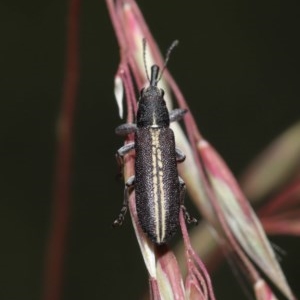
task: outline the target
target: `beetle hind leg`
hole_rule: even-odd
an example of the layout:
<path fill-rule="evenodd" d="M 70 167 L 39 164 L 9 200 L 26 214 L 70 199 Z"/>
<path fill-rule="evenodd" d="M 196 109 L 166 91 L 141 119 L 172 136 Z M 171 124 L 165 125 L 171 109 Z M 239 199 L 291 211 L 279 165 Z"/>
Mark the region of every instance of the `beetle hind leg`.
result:
<path fill-rule="evenodd" d="M 184 214 L 185 219 L 188 224 L 192 224 L 196 225 L 198 224 L 198 220 L 190 215 L 186 208 L 184 204 L 184 200 L 186 191 L 186 186 L 182 178 L 180 177 L 179 176 L 180 192 L 180 198 L 181 208 Z"/>
<path fill-rule="evenodd" d="M 177 163 L 179 163 L 183 162 L 186 158 L 185 154 L 178 148 L 176 147 L 175 151 L 176 153 L 176 159 Z"/>
<path fill-rule="evenodd" d="M 134 185 L 135 176 L 131 176 L 127 181 L 125 185 L 124 192 L 124 198 L 122 207 L 118 216 L 113 223 L 113 227 L 117 227 L 122 225 L 126 214 L 128 209 L 128 202 L 130 190 Z"/>

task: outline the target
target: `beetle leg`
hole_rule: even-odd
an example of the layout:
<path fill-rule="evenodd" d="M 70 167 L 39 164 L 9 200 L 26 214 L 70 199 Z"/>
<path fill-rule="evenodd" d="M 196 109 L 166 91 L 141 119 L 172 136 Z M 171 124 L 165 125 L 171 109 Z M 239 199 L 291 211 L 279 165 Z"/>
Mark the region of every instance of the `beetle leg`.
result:
<path fill-rule="evenodd" d="M 135 178 L 134 176 L 131 176 L 127 181 L 125 185 L 124 192 L 124 198 L 122 207 L 120 212 L 117 218 L 113 223 L 113 227 L 121 226 L 124 220 L 126 213 L 128 209 L 128 202 L 130 189 L 133 187 Z"/>
<path fill-rule="evenodd" d="M 126 154 L 133 149 L 134 149 L 135 143 L 133 142 L 131 142 L 123 146 L 119 149 L 118 150 L 115 156 L 116 156 L 117 164 L 118 162 L 119 170 L 118 175 L 122 175 L 123 159 L 124 155 Z"/>
<path fill-rule="evenodd" d="M 187 113 L 188 110 L 186 109 L 176 109 L 172 110 L 169 114 L 170 122 L 178 121 L 182 119 L 185 113 Z"/>
<path fill-rule="evenodd" d="M 180 163 L 184 161 L 186 157 L 185 154 L 179 149 L 177 148 L 175 149 L 176 153 L 176 159 L 177 163 Z"/>
<path fill-rule="evenodd" d="M 116 154 L 116 156 L 121 157 L 119 158 L 123 158 L 125 154 L 127 154 L 130 150 L 134 149 L 135 145 L 135 143 L 133 142 L 129 142 L 131 143 L 126 144 L 119 149 L 118 150 Z"/>
<path fill-rule="evenodd" d="M 117 135 L 121 135 L 123 136 L 127 135 L 131 133 L 134 133 L 136 130 L 136 124 L 132 123 L 127 123 L 120 125 L 117 127 L 116 126 L 115 132 Z"/>
<path fill-rule="evenodd" d="M 188 224 L 190 224 L 192 223 L 196 225 L 198 224 L 198 220 L 196 218 L 192 217 L 191 217 L 186 208 L 184 205 L 185 191 L 186 193 L 186 186 L 182 178 L 180 177 L 179 176 L 180 192 L 180 198 L 181 208 L 183 211 L 185 219 Z"/>

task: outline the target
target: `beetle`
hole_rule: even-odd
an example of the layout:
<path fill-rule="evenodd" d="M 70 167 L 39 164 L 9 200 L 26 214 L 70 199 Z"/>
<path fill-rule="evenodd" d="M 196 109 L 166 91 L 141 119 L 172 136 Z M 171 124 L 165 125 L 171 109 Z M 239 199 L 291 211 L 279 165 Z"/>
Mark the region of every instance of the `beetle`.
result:
<path fill-rule="evenodd" d="M 170 123 L 181 119 L 188 110 L 182 109 L 174 109 L 169 114 L 164 97 L 164 90 L 159 88 L 157 85 L 162 75 L 162 71 L 159 78 L 160 68 L 154 64 L 151 68 L 151 75 L 149 79 L 145 62 L 146 73 L 149 81 L 149 86 L 141 90 L 138 105 L 136 117 L 136 124 L 132 123 L 123 124 L 117 127 L 115 131 L 117 135 L 126 135 L 134 132 L 134 141 L 125 145 L 118 150 L 116 156 L 118 161 L 122 164 L 124 155 L 130 151 L 135 150 L 135 175 L 129 178 L 125 184 L 123 205 L 118 218 L 114 221 L 113 226 L 118 226 L 122 224 L 128 208 L 129 193 L 133 187 L 135 189 L 137 216 L 140 226 L 153 243 L 159 245 L 167 243 L 174 235 L 179 225 L 179 217 L 180 209 L 184 211 L 185 218 L 188 223 L 197 223 L 196 219 L 190 217 L 183 203 L 186 189 L 183 179 L 178 175 L 177 164 L 185 160 L 185 155 L 175 145 L 174 133 L 170 127 Z M 166 58 L 165 66 L 171 51 L 174 46 L 174 42 L 169 49 Z M 145 41 L 144 43 L 144 63 L 145 61 Z"/>

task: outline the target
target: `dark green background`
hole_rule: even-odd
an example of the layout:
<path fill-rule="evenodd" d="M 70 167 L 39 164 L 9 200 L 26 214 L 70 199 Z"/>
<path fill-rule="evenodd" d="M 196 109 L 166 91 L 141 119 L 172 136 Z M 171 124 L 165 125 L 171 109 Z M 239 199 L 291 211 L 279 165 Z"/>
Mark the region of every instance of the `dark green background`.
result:
<path fill-rule="evenodd" d="M 235 174 L 240 174 L 249 161 L 257 154 L 279 133 L 298 119 L 300 110 L 299 73 L 299 17 L 299 0 L 281 1 L 154 1 L 138 1 L 163 52 L 175 38 L 180 40 L 180 45 L 173 54 L 169 66 L 186 97 L 203 133 L 224 157 Z M 0 300 L 40 300 L 44 254 L 49 227 L 55 156 L 55 128 L 61 100 L 65 54 L 65 42 L 67 1 L 23 1 L 0 0 L 0 64 L 1 68 L 0 167 L 1 182 L 0 195 Z M 91 299 L 137 299 L 147 285 L 147 274 L 128 218 L 122 229 L 113 231 L 110 226 L 120 208 L 123 185 L 114 181 L 117 170 L 114 154 L 123 141 L 114 135 L 114 128 L 120 123 L 113 95 L 113 78 L 119 61 L 117 44 L 104 1 L 82 1 L 80 35 L 80 81 L 76 112 L 73 153 L 71 226 L 65 263 L 64 300 Z M 299 294 L 300 240 L 288 238 L 271 239 L 288 253 L 283 257 L 282 265 L 293 288 Z M 230 273 L 228 267 L 224 267 L 212 278 L 219 299 L 243 299 L 235 279 Z"/>

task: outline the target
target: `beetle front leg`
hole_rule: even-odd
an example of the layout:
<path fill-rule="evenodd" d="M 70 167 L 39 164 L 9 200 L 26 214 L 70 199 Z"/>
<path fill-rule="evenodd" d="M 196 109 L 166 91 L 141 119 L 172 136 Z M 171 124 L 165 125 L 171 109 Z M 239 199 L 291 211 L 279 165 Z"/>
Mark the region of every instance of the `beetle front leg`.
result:
<path fill-rule="evenodd" d="M 117 218 L 113 223 L 113 227 L 121 226 L 124 220 L 126 213 L 128 209 L 128 205 L 129 195 L 130 190 L 134 185 L 135 176 L 131 176 L 127 181 L 125 185 L 124 192 L 124 198 L 122 207 L 118 217 Z"/>
<path fill-rule="evenodd" d="M 176 109 L 172 110 L 169 114 L 170 122 L 173 122 L 178 121 L 182 119 L 185 113 L 187 113 L 188 110 L 186 109 Z"/>
<path fill-rule="evenodd" d="M 118 135 L 125 136 L 131 133 L 134 133 L 135 132 L 137 127 L 136 128 L 136 124 L 132 123 L 127 123 L 120 125 L 117 127 L 116 126 L 115 133 Z"/>
<path fill-rule="evenodd" d="M 190 224 L 192 223 L 196 225 L 198 224 L 198 220 L 196 218 L 192 217 L 191 217 L 186 208 L 184 204 L 184 200 L 186 191 L 186 187 L 185 183 L 181 177 L 179 177 L 180 191 L 180 198 L 181 208 L 183 211 L 185 219 L 188 224 Z"/>

